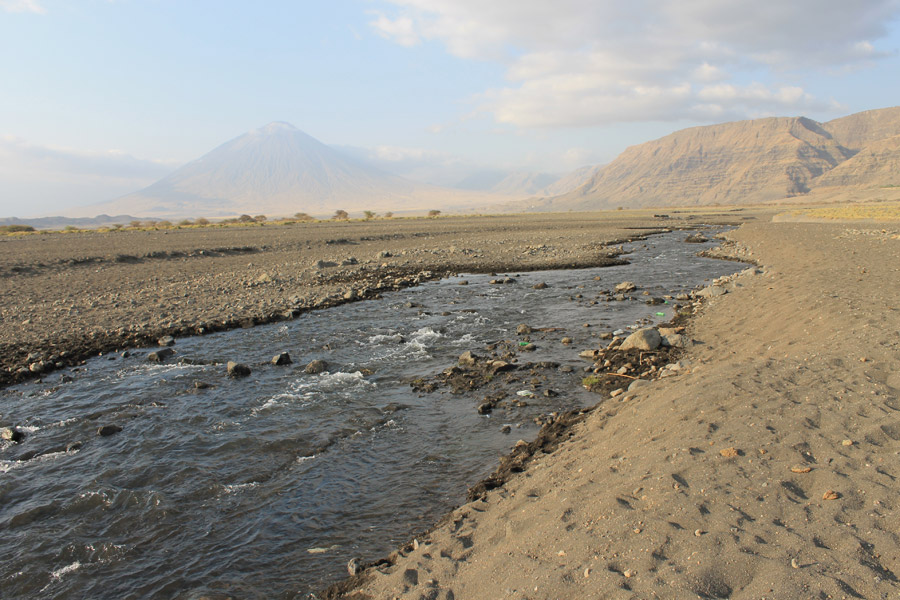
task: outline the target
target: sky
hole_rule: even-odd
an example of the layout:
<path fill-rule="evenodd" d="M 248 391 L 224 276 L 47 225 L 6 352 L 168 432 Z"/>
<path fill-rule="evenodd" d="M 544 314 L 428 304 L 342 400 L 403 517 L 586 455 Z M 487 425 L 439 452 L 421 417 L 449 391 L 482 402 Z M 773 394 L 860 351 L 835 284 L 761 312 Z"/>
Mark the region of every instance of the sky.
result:
<path fill-rule="evenodd" d="M 564 173 L 581 166 L 608 162 L 626 148 L 690 126 L 770 116 L 804 116 L 823 121 L 859 111 L 900 105 L 900 0 L 552 0 L 269 0 L 262 2 L 219 0 L 0 0 L 0 216 L 38 216 L 112 199 L 141 188 L 236 136 L 274 121 L 287 121 L 323 142 L 369 157 L 397 174 L 445 185 L 473 170 L 489 168 Z"/>

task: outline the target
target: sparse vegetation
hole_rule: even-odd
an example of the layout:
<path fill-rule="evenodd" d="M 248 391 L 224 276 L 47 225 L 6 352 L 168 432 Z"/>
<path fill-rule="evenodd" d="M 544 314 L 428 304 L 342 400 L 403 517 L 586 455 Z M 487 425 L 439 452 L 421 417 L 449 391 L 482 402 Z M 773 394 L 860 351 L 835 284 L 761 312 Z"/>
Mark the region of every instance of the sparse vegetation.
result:
<path fill-rule="evenodd" d="M 389 211 L 384 214 L 384 218 L 389 219 L 391 219 L 393 216 L 393 212 L 392 212 Z"/>
<path fill-rule="evenodd" d="M 253 217 L 253 220 L 258 223 L 263 223 L 267 221 L 267 219 L 266 215 L 261 214 Z"/>
<path fill-rule="evenodd" d="M 337 209 L 339 210 L 336 210 L 334 215 L 332 218 L 336 220 L 347 220 L 349 219 L 349 215 L 347 211 L 341 209 Z"/>
<path fill-rule="evenodd" d="M 0 226 L 0 233 L 16 233 L 33 232 L 35 231 L 34 227 L 27 225 L 8 225 L 4 226 Z"/>
<path fill-rule="evenodd" d="M 370 220 L 376 217 L 376 213 L 370 210 L 365 210 L 363 214 L 364 214 L 365 221 L 366 220 Z"/>
<path fill-rule="evenodd" d="M 249 223 L 254 221 L 253 217 L 249 215 L 245 214 L 241 214 L 237 219 L 238 222 L 243 223 Z"/>
<path fill-rule="evenodd" d="M 441 214 L 440 210 L 433 209 L 428 211 L 428 217 L 430 218 L 434 218 L 440 215 Z"/>
<path fill-rule="evenodd" d="M 210 222 L 205 218 L 201 217 L 194 220 L 194 224 L 197 225 L 202 226 L 206 226 L 210 224 Z"/>
<path fill-rule="evenodd" d="M 180 227 L 184 226 L 184 227 L 193 225 L 192 221 L 188 219 L 184 219 L 178 223 L 179 228 Z"/>
<path fill-rule="evenodd" d="M 302 222 L 310 221 L 314 220 L 313 217 L 308 214 L 304 212 L 299 212 L 294 214 L 294 219 L 298 221 L 304 221 Z"/>

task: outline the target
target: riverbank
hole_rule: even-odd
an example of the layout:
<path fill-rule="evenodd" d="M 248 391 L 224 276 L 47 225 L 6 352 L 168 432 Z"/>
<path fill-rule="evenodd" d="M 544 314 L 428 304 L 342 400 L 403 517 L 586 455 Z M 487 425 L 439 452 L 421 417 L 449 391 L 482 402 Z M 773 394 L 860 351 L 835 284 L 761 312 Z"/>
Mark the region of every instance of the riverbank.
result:
<path fill-rule="evenodd" d="M 339 598 L 523 599 L 576 598 L 888 598 L 898 594 L 900 569 L 896 488 L 900 447 L 900 308 L 900 239 L 896 224 L 874 225 L 752 222 L 729 234 L 763 270 L 762 274 L 740 278 L 726 294 L 711 298 L 689 327 L 696 344 L 688 353 L 686 370 L 604 403 L 573 428 L 573 435 L 554 452 L 537 458 L 524 473 L 453 511 L 438 527 L 391 557 L 393 562 L 369 568 Z"/>
<path fill-rule="evenodd" d="M 601 266 L 615 261 L 615 244 L 668 228 L 690 228 L 702 223 L 738 224 L 767 213 L 744 209 L 673 211 L 664 218 L 645 211 L 302 223 L 287 226 L 64 233 L 0 237 L 0 386 L 78 363 L 95 355 L 129 347 L 151 346 L 164 336 L 182 337 L 294 318 L 303 312 L 367 298 L 457 272 L 521 271 Z"/>

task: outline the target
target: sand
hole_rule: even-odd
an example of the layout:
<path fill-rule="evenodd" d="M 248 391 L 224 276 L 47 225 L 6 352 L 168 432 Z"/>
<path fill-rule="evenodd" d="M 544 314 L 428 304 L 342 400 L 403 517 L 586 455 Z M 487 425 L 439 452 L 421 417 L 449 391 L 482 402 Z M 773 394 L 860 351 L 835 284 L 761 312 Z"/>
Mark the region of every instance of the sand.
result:
<path fill-rule="evenodd" d="M 900 229 L 895 225 L 749 223 L 728 235 L 747 250 L 764 272 L 737 278 L 727 294 L 709 300 L 688 327 L 695 342 L 682 373 L 641 387 L 630 400 L 606 399 L 574 429 L 572 437 L 552 453 L 537 457 L 526 471 L 482 498 L 459 507 L 431 532 L 390 556 L 392 563 L 369 568 L 334 596 L 350 598 L 453 599 L 714 598 L 896 598 L 900 592 L 900 500 L 900 298 Z"/>

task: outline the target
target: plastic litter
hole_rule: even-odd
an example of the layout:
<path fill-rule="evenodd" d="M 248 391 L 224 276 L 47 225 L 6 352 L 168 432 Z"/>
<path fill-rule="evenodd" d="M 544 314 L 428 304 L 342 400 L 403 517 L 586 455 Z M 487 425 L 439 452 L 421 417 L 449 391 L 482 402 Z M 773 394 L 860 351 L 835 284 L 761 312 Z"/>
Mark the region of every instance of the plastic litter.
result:
<path fill-rule="evenodd" d="M 518 396 L 523 397 L 534 398 L 535 396 L 534 392 L 533 392 L 529 390 L 521 390 L 516 393 L 517 395 Z"/>
<path fill-rule="evenodd" d="M 519 346 L 522 347 L 529 345 L 529 342 L 519 342 Z"/>
<path fill-rule="evenodd" d="M 665 316 L 665 313 L 663 312 L 655 312 L 656 316 Z"/>

